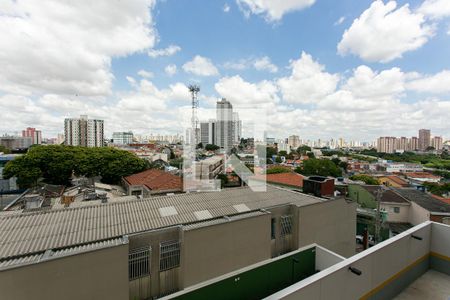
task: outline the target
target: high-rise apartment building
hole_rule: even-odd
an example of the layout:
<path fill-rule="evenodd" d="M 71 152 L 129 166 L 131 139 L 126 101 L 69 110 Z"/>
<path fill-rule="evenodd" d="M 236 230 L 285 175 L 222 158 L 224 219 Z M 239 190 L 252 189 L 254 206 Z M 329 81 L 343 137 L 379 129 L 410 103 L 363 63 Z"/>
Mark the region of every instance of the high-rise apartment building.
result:
<path fill-rule="evenodd" d="M 443 147 L 443 141 L 442 137 L 438 136 L 436 136 L 431 139 L 431 146 L 433 147 L 437 150 L 441 150 Z"/>
<path fill-rule="evenodd" d="M 288 144 L 291 148 L 292 149 L 296 149 L 301 145 L 299 136 L 297 135 L 292 135 L 288 137 Z"/>
<path fill-rule="evenodd" d="M 377 150 L 378 152 L 389 153 L 394 153 L 396 149 L 395 150 L 396 142 L 396 138 L 394 137 L 379 137 L 377 141 Z"/>
<path fill-rule="evenodd" d="M 40 130 L 35 130 L 37 129 L 29 127 L 24 130 L 22 130 L 22 137 L 29 137 L 31 138 L 31 142 L 33 145 L 36 144 L 41 144 L 42 142 L 42 134 Z"/>
<path fill-rule="evenodd" d="M 222 148 L 228 153 L 231 149 L 234 142 L 233 109 L 232 104 L 224 98 L 217 102 L 216 107 L 216 117 L 217 121 L 215 130 L 216 132 L 216 145 Z"/>
<path fill-rule="evenodd" d="M 130 132 L 114 132 L 112 136 L 113 144 L 120 145 L 125 145 L 133 143 L 133 134 L 130 130 Z"/>
<path fill-rule="evenodd" d="M 421 129 L 419 130 L 418 149 L 422 151 L 423 151 L 427 149 L 430 145 L 430 137 L 431 137 L 429 129 Z"/>
<path fill-rule="evenodd" d="M 204 146 L 207 144 L 215 144 L 215 140 L 216 120 L 212 119 L 208 120 L 210 121 L 200 123 L 200 141 L 203 145 Z"/>
<path fill-rule="evenodd" d="M 71 118 L 65 119 L 65 144 L 67 145 L 89 147 L 102 147 L 104 144 L 104 121 L 96 119 L 88 119 L 87 115 L 81 115 L 80 118 Z"/>
<path fill-rule="evenodd" d="M 408 143 L 408 150 L 411 151 L 415 151 L 419 149 L 419 145 L 418 138 L 416 137 L 411 137 L 411 138 Z"/>
<path fill-rule="evenodd" d="M 233 135 L 233 140 L 235 144 L 239 144 L 242 136 L 242 122 L 239 118 L 239 114 L 237 112 L 233 112 L 233 126 L 234 130 Z"/>

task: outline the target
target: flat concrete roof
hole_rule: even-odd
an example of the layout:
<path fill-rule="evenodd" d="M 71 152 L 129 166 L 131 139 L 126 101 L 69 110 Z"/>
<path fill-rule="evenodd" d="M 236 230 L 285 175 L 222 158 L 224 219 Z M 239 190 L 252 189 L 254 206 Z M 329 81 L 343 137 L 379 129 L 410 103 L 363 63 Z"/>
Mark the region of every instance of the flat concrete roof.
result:
<path fill-rule="evenodd" d="M 411 284 L 398 295 L 393 300 L 410 300 L 439 299 L 446 300 L 450 299 L 450 276 L 440 272 L 430 269 L 420 277 Z"/>
<path fill-rule="evenodd" d="M 267 192 L 253 192 L 249 187 L 229 189 L 218 192 L 178 194 L 171 196 L 164 196 L 79 207 L 37 211 L 12 214 L 0 214 L 0 260 L 8 258 L 37 253 L 51 249 L 55 249 L 109 239 L 135 233 L 166 227 L 193 223 L 201 221 L 240 214 L 280 205 L 291 204 L 298 206 L 304 206 L 323 202 L 327 200 L 277 187 L 267 186 Z"/>

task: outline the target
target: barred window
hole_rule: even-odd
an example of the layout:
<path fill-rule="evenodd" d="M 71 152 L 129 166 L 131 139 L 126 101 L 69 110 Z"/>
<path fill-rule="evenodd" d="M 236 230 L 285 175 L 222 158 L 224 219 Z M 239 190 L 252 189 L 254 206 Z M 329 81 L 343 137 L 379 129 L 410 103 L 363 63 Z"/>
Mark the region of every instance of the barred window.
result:
<path fill-rule="evenodd" d="M 170 242 L 166 242 L 160 243 L 160 271 L 163 271 L 178 267 L 180 263 L 180 242 L 178 241 L 168 241 Z"/>
<path fill-rule="evenodd" d="M 290 215 L 284 215 L 286 216 L 281 216 L 281 221 L 280 219 L 281 227 L 281 236 L 284 236 L 292 233 L 292 216 Z"/>
<path fill-rule="evenodd" d="M 133 249 L 129 254 L 129 264 L 128 262 L 129 270 L 129 280 L 132 280 L 150 275 L 150 267 L 151 247 L 143 247 L 141 248 Z"/>

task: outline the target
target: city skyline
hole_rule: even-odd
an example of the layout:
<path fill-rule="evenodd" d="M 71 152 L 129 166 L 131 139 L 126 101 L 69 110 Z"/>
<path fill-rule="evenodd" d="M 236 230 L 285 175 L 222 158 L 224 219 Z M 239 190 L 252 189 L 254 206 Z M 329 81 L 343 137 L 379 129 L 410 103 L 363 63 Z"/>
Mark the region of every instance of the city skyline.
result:
<path fill-rule="evenodd" d="M 201 85 L 200 108 L 214 108 L 216 101 L 224 97 L 235 106 L 266 107 L 269 113 L 268 134 L 279 139 L 295 133 L 305 139 L 326 139 L 342 137 L 348 140 L 373 141 L 379 136 L 412 136 L 418 128 L 428 128 L 437 135 L 449 137 L 450 124 L 447 120 L 450 109 L 450 63 L 446 58 L 450 48 L 448 22 L 450 14 L 449 4 L 446 0 L 378 1 L 343 1 L 339 3 L 309 0 L 296 0 L 285 6 L 276 2 L 265 4 L 250 0 L 179 3 L 175 1 L 138 0 L 127 4 L 99 2 L 95 5 L 81 4 L 78 8 L 67 4 L 52 5 L 50 1 L 41 3 L 8 1 L 0 7 L 0 32 L 4 38 L 0 48 L 0 62 L 4 67 L 0 80 L 0 104 L 3 110 L 0 135 L 30 127 L 40 128 L 44 137 L 53 137 L 62 132 L 61 120 L 86 114 L 105 121 L 105 134 L 110 137 L 113 132 L 132 131 L 136 134 L 177 134 L 179 112 L 189 106 L 190 97 L 186 84 L 195 83 Z M 104 24 L 85 16 L 85 9 L 105 16 Z M 84 26 L 91 28 L 102 39 L 94 41 Z M 389 46 L 383 43 L 389 37 Z"/>

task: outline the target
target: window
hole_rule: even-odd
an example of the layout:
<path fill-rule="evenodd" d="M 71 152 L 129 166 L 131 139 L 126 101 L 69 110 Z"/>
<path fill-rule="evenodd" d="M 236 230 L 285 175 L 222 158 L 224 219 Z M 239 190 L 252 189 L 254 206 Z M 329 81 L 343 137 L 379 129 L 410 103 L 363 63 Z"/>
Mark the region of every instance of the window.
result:
<path fill-rule="evenodd" d="M 400 207 L 393 207 L 394 214 L 395 213 L 400 213 Z"/>
<path fill-rule="evenodd" d="M 129 254 L 129 281 L 150 275 L 150 265 L 151 247 L 142 247 L 144 248 L 139 248 L 132 250 Z"/>
<path fill-rule="evenodd" d="M 285 216 L 281 216 L 281 222 L 280 220 L 281 226 L 281 236 L 284 236 L 292 233 L 292 217 L 291 215 L 287 215 Z"/>
<path fill-rule="evenodd" d="M 163 271 L 178 267 L 180 263 L 180 242 L 178 241 L 168 241 L 170 242 L 166 242 L 160 243 L 160 271 Z"/>
<path fill-rule="evenodd" d="M 275 232 L 276 228 L 275 226 L 276 224 L 276 220 L 277 219 L 273 218 L 271 220 L 271 238 L 272 240 L 276 238 L 276 230 Z"/>

